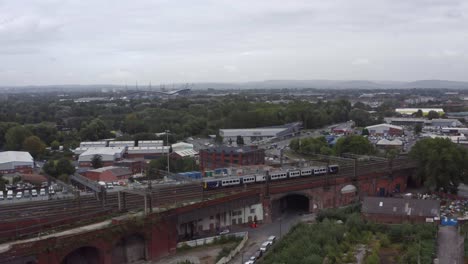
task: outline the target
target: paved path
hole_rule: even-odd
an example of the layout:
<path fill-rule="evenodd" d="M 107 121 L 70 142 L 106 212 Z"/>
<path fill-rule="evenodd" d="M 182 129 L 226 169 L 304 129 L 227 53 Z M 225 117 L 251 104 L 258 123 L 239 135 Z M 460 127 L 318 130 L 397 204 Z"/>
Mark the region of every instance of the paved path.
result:
<path fill-rule="evenodd" d="M 249 238 L 245 246 L 240 253 L 235 256 L 229 263 L 236 264 L 245 263 L 260 247 L 262 243 L 266 241 L 269 236 L 274 235 L 279 239 L 281 235 L 283 236 L 296 224 L 301 221 L 306 221 L 315 219 L 315 216 L 311 214 L 307 215 L 300 215 L 297 212 L 293 213 L 287 213 L 283 214 L 281 218 L 274 219 L 274 222 L 270 224 L 261 225 L 257 228 L 246 228 L 239 230 L 236 228 L 231 231 L 232 232 L 249 231 Z"/>
<path fill-rule="evenodd" d="M 463 237 L 460 236 L 456 227 L 450 226 L 440 226 L 438 234 L 438 245 L 437 254 L 440 264 L 463 264 L 462 253 L 463 255 Z"/>

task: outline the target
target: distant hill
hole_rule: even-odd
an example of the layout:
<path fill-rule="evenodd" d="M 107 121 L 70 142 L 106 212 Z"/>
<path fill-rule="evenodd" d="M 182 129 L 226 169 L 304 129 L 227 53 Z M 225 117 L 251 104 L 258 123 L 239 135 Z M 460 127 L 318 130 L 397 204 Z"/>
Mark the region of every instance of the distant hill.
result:
<path fill-rule="evenodd" d="M 423 88 L 446 89 L 468 89 L 468 82 L 440 80 L 419 80 L 410 82 L 388 81 L 351 80 L 266 80 L 264 81 L 242 82 L 203 82 L 190 84 L 189 88 L 196 90 L 201 89 L 220 89 L 224 90 L 233 89 L 286 89 L 284 88 L 295 89 L 311 88 L 320 89 L 400 89 Z M 103 84 L 97 84 L 95 85 L 55 85 L 10 87 L 8 86 L 0 86 L 0 90 L 36 90 L 40 91 L 63 90 L 92 90 L 99 91 L 103 89 L 125 89 L 134 90 L 135 86 L 130 86 Z M 171 90 L 183 88 L 187 88 L 187 83 L 180 83 L 178 84 L 172 84 L 166 89 Z M 144 90 L 149 87 L 140 85 L 139 90 Z M 151 89 L 159 89 L 159 85 L 154 85 Z"/>

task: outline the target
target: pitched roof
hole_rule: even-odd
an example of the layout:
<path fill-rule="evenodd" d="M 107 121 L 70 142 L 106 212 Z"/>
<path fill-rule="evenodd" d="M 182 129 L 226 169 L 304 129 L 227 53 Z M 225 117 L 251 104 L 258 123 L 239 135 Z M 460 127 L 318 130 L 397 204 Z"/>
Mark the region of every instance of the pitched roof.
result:
<path fill-rule="evenodd" d="M 409 199 L 397 198 L 371 197 L 366 197 L 363 199 L 362 210 L 363 213 L 372 214 L 402 215 L 415 216 L 419 216 L 434 217 L 439 216 L 440 212 L 440 201 L 436 200 Z"/>
<path fill-rule="evenodd" d="M 0 152 L 0 163 L 17 162 L 33 162 L 33 157 L 28 153 L 30 152 L 16 151 L 6 151 L 4 152 Z"/>
<path fill-rule="evenodd" d="M 404 143 L 402 141 L 398 139 L 390 140 L 384 138 L 384 139 L 379 140 L 376 144 L 378 145 L 391 146 L 400 146 Z"/>
<path fill-rule="evenodd" d="M 374 128 L 382 127 L 386 127 L 400 130 L 402 130 L 404 129 L 400 126 L 393 125 L 385 123 L 381 123 L 383 124 L 371 125 L 373 126 L 367 126 L 366 129 L 369 129 L 367 130 Z"/>

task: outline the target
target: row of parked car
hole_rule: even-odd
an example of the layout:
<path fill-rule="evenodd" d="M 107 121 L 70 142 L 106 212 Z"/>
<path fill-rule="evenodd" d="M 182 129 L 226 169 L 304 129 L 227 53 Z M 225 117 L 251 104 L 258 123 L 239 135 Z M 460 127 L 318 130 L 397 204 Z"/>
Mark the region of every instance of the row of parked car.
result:
<path fill-rule="evenodd" d="M 275 236 L 271 236 L 264 242 L 263 242 L 259 249 L 259 250 L 256 251 L 253 256 L 250 257 L 249 260 L 244 263 L 245 264 L 252 264 L 256 263 L 269 248 L 273 245 L 276 240 L 276 238 Z"/>
<path fill-rule="evenodd" d="M 41 196 L 45 196 L 47 195 L 46 190 L 48 188 L 40 188 L 39 191 L 35 189 L 30 190 L 18 191 L 15 194 L 13 190 L 8 190 L 5 196 L 3 191 L 0 191 L 0 200 L 4 200 L 5 198 L 8 200 L 13 200 L 13 198 L 19 199 L 24 198 L 36 197 Z M 53 195 L 55 194 L 55 190 L 51 185 L 48 189 L 48 194 Z"/>

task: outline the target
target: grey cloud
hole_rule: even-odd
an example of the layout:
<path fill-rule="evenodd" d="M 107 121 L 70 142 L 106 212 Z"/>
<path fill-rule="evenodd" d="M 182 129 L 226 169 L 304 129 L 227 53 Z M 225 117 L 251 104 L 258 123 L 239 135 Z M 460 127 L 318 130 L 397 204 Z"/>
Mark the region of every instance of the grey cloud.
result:
<path fill-rule="evenodd" d="M 65 0 L 0 0 L 0 58 L 14 74 L 0 79 L 0 85 L 17 84 L 39 84 L 62 83 L 91 83 L 154 82 L 239 81 L 294 78 L 301 79 L 383 79 L 394 80 L 443 79 L 466 80 L 467 50 L 468 5 L 466 1 L 446 0 L 367 0 L 291 1 L 275 0 L 253 1 L 187 1 Z"/>

